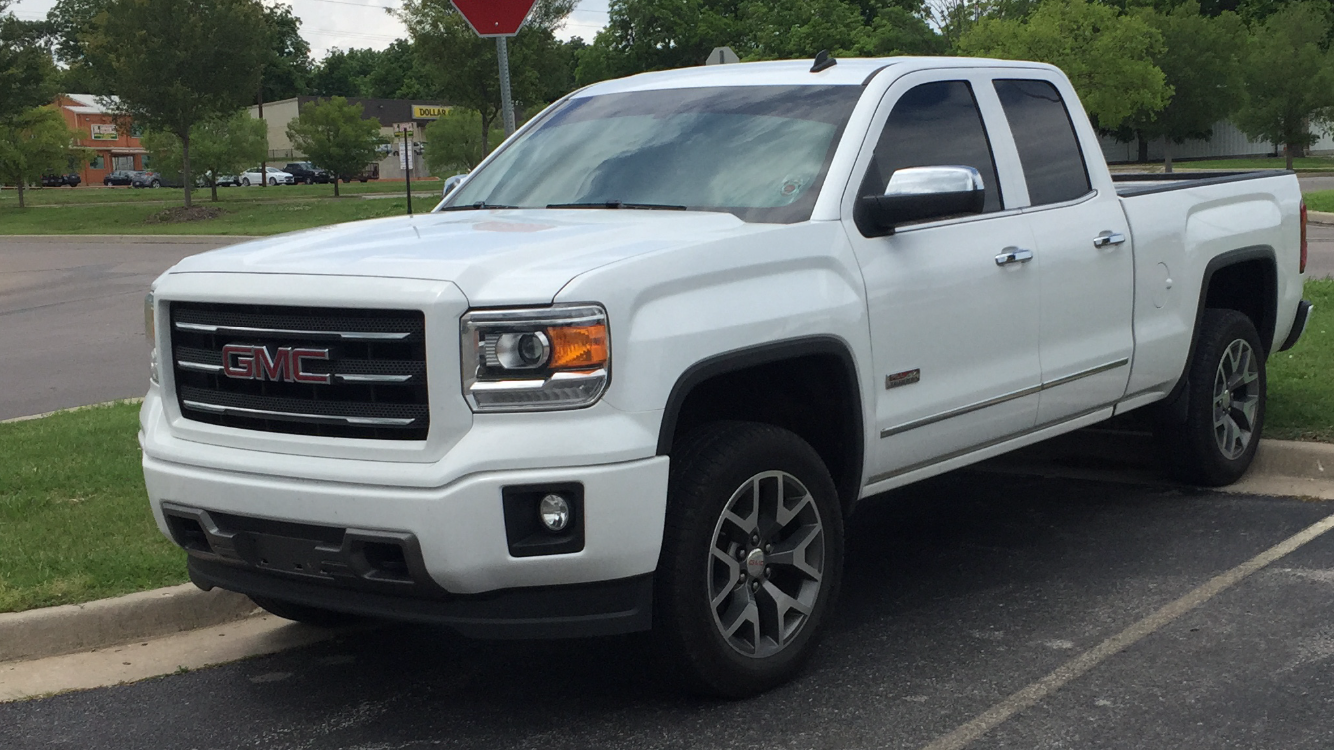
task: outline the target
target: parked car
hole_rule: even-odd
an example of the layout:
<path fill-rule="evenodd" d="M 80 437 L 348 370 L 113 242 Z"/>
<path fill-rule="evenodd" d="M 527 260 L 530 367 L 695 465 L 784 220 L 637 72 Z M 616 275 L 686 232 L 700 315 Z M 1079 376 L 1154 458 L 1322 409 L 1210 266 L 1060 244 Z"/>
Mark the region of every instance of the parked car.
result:
<path fill-rule="evenodd" d="M 59 175 L 55 174 L 42 175 L 41 184 L 44 187 L 60 187 L 64 186 L 75 187 L 81 183 L 81 176 L 73 173 Z"/>
<path fill-rule="evenodd" d="M 273 167 L 267 167 L 267 175 L 262 177 L 259 166 L 246 171 L 240 175 L 240 181 L 243 186 L 259 185 L 267 182 L 268 185 L 290 185 L 295 184 L 294 175 Z"/>
<path fill-rule="evenodd" d="M 374 162 L 369 164 L 361 173 L 349 175 L 343 175 L 339 178 L 345 183 L 356 181 L 364 183 L 370 180 L 378 180 L 380 176 L 379 171 L 379 164 Z"/>
<path fill-rule="evenodd" d="M 308 184 L 324 184 L 330 182 L 331 178 L 330 174 L 327 170 L 314 166 L 312 162 L 292 162 L 285 165 L 284 170 L 292 175 L 297 183 Z"/>
<path fill-rule="evenodd" d="M 147 494 L 160 531 L 188 552 L 189 578 L 201 588 L 237 590 L 277 616 L 325 625 L 357 616 L 433 621 L 478 638 L 576 637 L 653 630 L 666 662 L 694 690 L 735 698 L 758 693 L 796 676 L 831 622 L 844 559 L 844 530 L 860 500 L 1135 410 L 1151 407 L 1165 457 L 1178 477 L 1206 487 L 1236 482 L 1252 463 L 1264 429 L 1267 358 L 1296 345 L 1305 328 L 1306 207 L 1292 171 L 1113 176 L 1070 80 L 1055 66 L 1031 62 L 911 57 L 762 63 L 667 71 L 590 85 L 551 106 L 426 217 L 382 219 L 247 243 L 186 258 L 157 279 L 147 299 L 152 376 L 140 419 Z M 890 556 L 899 539 L 875 540 Z"/>
<path fill-rule="evenodd" d="M 217 187 L 233 187 L 241 185 L 238 175 L 220 175 L 217 179 Z M 209 187 L 209 181 L 210 173 L 206 172 L 197 178 L 197 184 L 201 187 Z"/>
<path fill-rule="evenodd" d="M 146 170 L 133 173 L 131 186 L 135 188 L 159 188 L 163 186 L 164 180 L 161 174 L 150 170 Z"/>
<path fill-rule="evenodd" d="M 108 173 L 104 178 L 102 183 L 106 186 L 128 186 L 132 184 L 135 173 L 132 171 L 119 170 Z"/>

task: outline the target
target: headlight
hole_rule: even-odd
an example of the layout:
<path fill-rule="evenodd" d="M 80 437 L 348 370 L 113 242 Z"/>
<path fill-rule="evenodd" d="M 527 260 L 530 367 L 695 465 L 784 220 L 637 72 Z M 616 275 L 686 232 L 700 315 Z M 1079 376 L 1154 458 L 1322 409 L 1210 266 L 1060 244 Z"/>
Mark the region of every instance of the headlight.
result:
<path fill-rule="evenodd" d="M 145 335 L 150 347 L 150 381 L 155 384 L 159 383 L 158 372 L 158 366 L 156 346 L 155 323 L 155 308 L 154 295 L 151 290 L 145 297 L 144 308 L 144 315 Z"/>
<path fill-rule="evenodd" d="M 610 367 L 610 340 L 605 309 L 595 304 L 533 309 L 471 311 L 462 318 L 463 393 L 475 411 L 529 411 L 577 408 L 594 404 L 606 389 Z"/>

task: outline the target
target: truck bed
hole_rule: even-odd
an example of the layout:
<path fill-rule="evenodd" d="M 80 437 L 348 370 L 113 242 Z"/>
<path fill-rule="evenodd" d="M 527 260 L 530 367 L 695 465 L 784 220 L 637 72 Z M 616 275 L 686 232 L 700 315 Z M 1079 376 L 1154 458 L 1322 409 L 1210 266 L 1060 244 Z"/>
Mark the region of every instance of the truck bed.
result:
<path fill-rule="evenodd" d="M 1287 175 L 1295 175 L 1295 171 L 1266 169 L 1229 172 L 1208 171 L 1202 172 L 1178 172 L 1169 174 L 1157 173 L 1112 173 L 1112 178 L 1116 186 L 1116 193 L 1123 197 L 1130 197 L 1212 185 Z"/>

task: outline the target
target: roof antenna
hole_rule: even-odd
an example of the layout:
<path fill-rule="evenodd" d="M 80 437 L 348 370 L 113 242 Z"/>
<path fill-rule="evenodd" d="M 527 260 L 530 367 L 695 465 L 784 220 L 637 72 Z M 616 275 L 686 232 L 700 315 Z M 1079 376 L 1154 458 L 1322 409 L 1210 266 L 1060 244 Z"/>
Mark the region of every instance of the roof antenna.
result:
<path fill-rule="evenodd" d="M 815 57 L 813 65 L 810 70 L 811 73 L 818 73 L 828 69 L 836 65 L 837 61 L 828 50 L 821 50 Z"/>

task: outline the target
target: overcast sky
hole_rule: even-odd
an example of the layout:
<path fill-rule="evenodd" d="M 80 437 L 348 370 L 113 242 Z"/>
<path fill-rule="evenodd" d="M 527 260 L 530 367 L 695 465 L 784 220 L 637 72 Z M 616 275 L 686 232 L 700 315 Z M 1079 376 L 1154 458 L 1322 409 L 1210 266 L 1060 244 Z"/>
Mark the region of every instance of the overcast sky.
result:
<path fill-rule="evenodd" d="M 333 48 L 385 48 L 395 39 L 407 36 L 404 27 L 384 9 L 400 7 L 400 0 L 285 0 L 302 20 L 301 32 L 312 48 L 312 55 L 318 60 Z M 594 35 L 607 21 L 607 0 L 581 0 L 559 36 L 563 38 L 581 36 L 590 41 Z M 18 0 L 9 8 L 23 20 L 42 19 L 57 0 Z M 265 0 L 266 4 L 274 4 L 275 0 Z"/>

